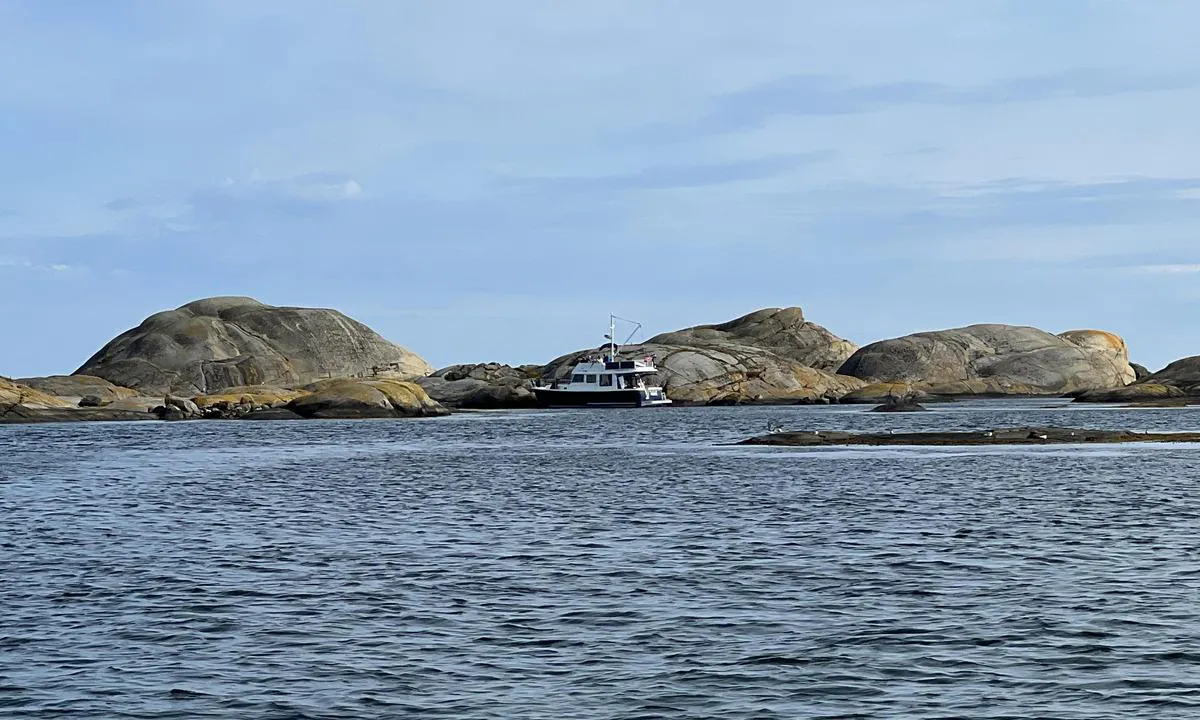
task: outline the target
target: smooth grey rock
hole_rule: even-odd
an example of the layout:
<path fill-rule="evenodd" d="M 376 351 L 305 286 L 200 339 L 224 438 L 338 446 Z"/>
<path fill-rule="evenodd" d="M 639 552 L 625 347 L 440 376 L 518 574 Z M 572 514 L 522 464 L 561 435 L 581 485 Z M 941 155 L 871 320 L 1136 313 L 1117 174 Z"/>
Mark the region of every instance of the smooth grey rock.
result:
<path fill-rule="evenodd" d="M 1105 391 L 1101 390 L 1083 393 L 1075 398 L 1080 402 L 1119 402 L 1152 403 L 1200 397 L 1200 356 L 1194 356 L 1175 361 L 1162 370 L 1147 376 L 1128 387 Z"/>
<path fill-rule="evenodd" d="M 14 381 L 0 375 L 0 415 L 13 413 L 19 408 L 40 410 L 61 409 L 75 409 L 76 405 L 63 399 L 32 387 Z"/>
<path fill-rule="evenodd" d="M 466 409 L 496 409 L 537 407 L 536 397 L 531 390 L 533 378 L 537 377 L 538 368 L 528 366 L 517 368 L 497 363 L 457 365 L 441 369 L 430 376 L 416 380 L 434 400 L 447 407 Z"/>
<path fill-rule="evenodd" d="M 167 408 L 176 410 L 187 417 L 198 417 L 202 416 L 201 410 L 192 399 L 167 396 L 164 400 L 164 404 Z"/>
<path fill-rule="evenodd" d="M 312 393 L 298 398 L 285 405 L 287 409 L 305 418 L 324 419 L 343 419 L 409 417 L 428 417 L 449 414 L 447 409 L 429 397 L 421 387 L 413 382 L 383 379 L 365 380 L 325 380 L 306 387 Z"/>
<path fill-rule="evenodd" d="M 765 350 L 812 368 L 834 372 L 858 349 L 856 345 L 833 334 L 823 327 L 807 321 L 800 307 L 761 309 L 725 323 L 698 326 L 651 337 L 647 344 L 668 346 L 718 349 L 746 346 Z"/>
<path fill-rule="evenodd" d="M 1200 356 L 1192 356 L 1172 362 L 1165 368 L 1148 376 L 1141 382 L 1147 384 L 1158 384 L 1178 388 L 1190 396 L 1200 395 Z"/>
<path fill-rule="evenodd" d="M 256 421 L 285 420 L 302 420 L 306 418 L 286 408 L 280 407 L 275 408 L 268 408 L 254 411 L 240 417 L 241 420 Z"/>
<path fill-rule="evenodd" d="M 482 380 L 467 378 L 451 381 L 438 377 L 417 378 L 416 383 L 426 390 L 430 397 L 446 407 L 468 409 L 497 409 L 537 407 L 536 397 L 527 384 L 490 383 Z"/>
<path fill-rule="evenodd" d="M 463 364 L 449 366 L 436 371 L 430 376 L 443 379 L 450 382 L 466 379 L 473 379 L 495 384 L 500 383 L 520 384 L 529 382 L 537 378 L 539 370 L 538 366 L 526 366 L 516 367 L 493 362 L 489 363 Z"/>
<path fill-rule="evenodd" d="M 93 375 L 146 394 L 172 393 L 182 395 L 213 393 L 229 387 L 259 385 L 294 387 L 329 377 L 382 377 L 411 378 L 427 374 L 433 369 L 415 353 L 386 340 L 366 326 L 334 310 L 270 306 L 246 297 L 219 297 L 191 302 L 175 310 L 157 313 L 109 342 L 75 373 Z"/>
<path fill-rule="evenodd" d="M 905 399 L 886 402 L 871 409 L 870 412 L 881 413 L 897 413 L 924 412 L 928 410 L 914 399 Z"/>
<path fill-rule="evenodd" d="M 162 405 L 153 408 L 151 412 L 160 419 L 173 421 L 198 419 L 203 417 L 203 413 L 197 405 L 191 399 L 175 397 L 169 395 L 164 398 Z"/>
<path fill-rule="evenodd" d="M 911 383 L 915 390 L 934 395 L 980 395 L 995 394 L 1026 395 L 1061 394 L 1084 390 L 1121 387 L 1132 382 L 1135 376 L 1124 341 L 1112 334 L 1099 331 L 1073 331 L 1057 336 L 1031 327 L 985 324 L 955 329 L 921 333 L 871 344 L 859 349 L 838 371 L 876 384 Z"/>
<path fill-rule="evenodd" d="M 18 424 L 105 421 L 131 421 L 154 420 L 156 416 L 145 412 L 116 409 L 110 407 L 98 408 L 40 408 L 18 407 L 6 412 L 4 406 L 0 405 L 0 424 Z"/>
<path fill-rule="evenodd" d="M 50 395 L 67 398 L 83 398 L 87 396 L 97 397 L 106 402 L 110 402 L 135 397 L 138 393 L 130 388 L 118 386 L 103 378 L 86 375 L 55 375 L 39 377 L 22 378 L 15 381 L 24 385 L 38 389 Z"/>
<path fill-rule="evenodd" d="M 1189 392 L 1175 386 L 1147 380 L 1120 388 L 1091 390 L 1077 394 L 1074 398 L 1075 402 L 1110 403 L 1153 403 L 1188 398 Z"/>

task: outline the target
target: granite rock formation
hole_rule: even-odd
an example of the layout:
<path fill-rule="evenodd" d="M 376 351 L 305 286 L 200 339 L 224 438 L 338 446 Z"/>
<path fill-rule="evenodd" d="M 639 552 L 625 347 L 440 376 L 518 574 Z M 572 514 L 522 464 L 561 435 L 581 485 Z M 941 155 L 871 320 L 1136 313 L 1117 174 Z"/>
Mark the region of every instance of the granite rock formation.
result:
<path fill-rule="evenodd" d="M 765 350 L 815 369 L 835 372 L 857 349 L 856 345 L 833 334 L 823 327 L 807 321 L 800 307 L 762 309 L 725 323 L 713 325 L 702 325 L 651 337 L 647 344 L 679 347 L 724 349 L 734 347 L 749 347 Z"/>
<path fill-rule="evenodd" d="M 293 390 L 263 386 L 250 386 L 225 389 L 218 394 L 200 395 L 192 398 L 205 419 L 241 419 L 255 413 L 262 413 L 268 410 L 285 407 L 291 401 L 308 394 L 306 390 Z"/>
<path fill-rule="evenodd" d="M 77 407 L 70 399 L 55 396 L 0 376 L 0 424 L 23 423 L 66 422 L 86 420 L 147 420 L 155 417 L 143 410 L 137 411 L 106 407 L 88 408 Z"/>
<path fill-rule="evenodd" d="M 191 399 L 175 397 L 169 395 L 164 398 L 163 404 L 155 407 L 151 411 L 158 419 L 175 421 L 201 419 L 203 414 L 199 407 Z"/>
<path fill-rule="evenodd" d="M 360 380 L 335 379 L 320 381 L 306 387 L 308 393 L 289 402 L 285 408 L 305 418 L 322 419 L 344 419 L 410 417 L 428 417 L 448 414 L 448 410 L 428 396 L 421 386 L 416 383 L 389 379 L 366 379 Z"/>
<path fill-rule="evenodd" d="M 139 394 L 133 389 L 116 385 L 103 378 L 86 375 L 55 375 L 42 377 L 22 378 L 15 381 L 24 385 L 38 389 L 50 395 L 74 401 L 81 404 L 84 398 L 95 398 L 103 406 L 119 400 L 135 397 Z"/>
<path fill-rule="evenodd" d="M 96 376 L 147 395 L 175 394 L 188 396 L 219 391 L 225 388 L 252 385 L 299 386 L 325 378 L 350 377 L 380 377 L 406 379 L 425 375 L 433 369 L 415 353 L 388 341 L 364 325 L 334 310 L 269 306 L 247 297 L 216 297 L 189 303 L 177 309 L 158 313 L 110 341 L 74 374 Z"/>
<path fill-rule="evenodd" d="M 1159 384 L 1174 387 L 1179 389 L 1189 396 L 1200 396 L 1200 356 L 1193 356 L 1174 361 L 1163 369 L 1147 377 L 1143 382 L 1147 384 Z"/>
<path fill-rule="evenodd" d="M 1146 377 L 1127 387 L 1105 390 L 1096 390 L 1079 394 L 1075 400 L 1082 402 L 1155 402 L 1191 398 L 1200 398 L 1200 356 L 1194 356 L 1175 361 L 1163 369 Z"/>
<path fill-rule="evenodd" d="M 907 383 L 922 396 L 1016 395 L 1059 395 L 1095 389 L 1120 388 L 1134 381 L 1136 375 L 1128 360 L 1128 351 L 1122 339 L 1108 332 L 1085 330 L 1054 335 L 1031 327 L 987 324 L 948 330 L 925 332 L 871 344 L 858 350 L 838 371 L 871 383 L 849 399 L 874 400 L 896 383 Z"/>
<path fill-rule="evenodd" d="M 800 403 L 829 403 L 866 383 L 860 379 L 834 374 L 833 369 L 854 351 L 854 345 L 805 320 L 799 308 L 772 308 L 754 312 L 727 323 L 699 326 L 656 336 L 646 343 L 621 347 L 621 357 L 653 356 L 660 373 L 650 381 L 663 385 L 672 401 L 685 404 Z M 572 353 L 556 359 L 543 368 L 542 375 L 548 379 L 565 377 L 582 357 L 599 357 L 605 351 L 604 347 Z"/>
<path fill-rule="evenodd" d="M 534 366 L 513 367 L 496 363 L 485 363 L 451 366 L 440 370 L 427 377 L 416 380 L 432 399 L 447 407 L 463 409 L 491 409 L 533 407 L 537 405 L 537 400 L 531 389 L 533 381 L 538 375 L 538 368 Z"/>
<path fill-rule="evenodd" d="M 4 377 L 0 377 L 0 415 L 14 413 L 20 408 L 37 410 L 74 408 L 76 404 L 37 389 Z"/>

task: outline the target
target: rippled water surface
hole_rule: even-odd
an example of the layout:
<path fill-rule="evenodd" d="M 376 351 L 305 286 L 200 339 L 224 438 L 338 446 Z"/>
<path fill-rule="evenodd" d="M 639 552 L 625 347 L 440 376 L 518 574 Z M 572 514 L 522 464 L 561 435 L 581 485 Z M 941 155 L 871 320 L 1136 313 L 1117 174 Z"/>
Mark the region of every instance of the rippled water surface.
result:
<path fill-rule="evenodd" d="M 727 446 L 778 419 L 791 429 L 945 429 L 1044 424 L 1147 430 L 1200 430 L 1200 411 L 1048 407 L 1044 401 L 950 405 L 922 415 L 871 415 L 858 408 L 715 408 L 470 414 L 425 421 L 154 423 L 0 427 L 0 717 L 191 718 L 1200 718 L 1200 447 L 1183 445 L 1028 448 L 748 448 Z"/>

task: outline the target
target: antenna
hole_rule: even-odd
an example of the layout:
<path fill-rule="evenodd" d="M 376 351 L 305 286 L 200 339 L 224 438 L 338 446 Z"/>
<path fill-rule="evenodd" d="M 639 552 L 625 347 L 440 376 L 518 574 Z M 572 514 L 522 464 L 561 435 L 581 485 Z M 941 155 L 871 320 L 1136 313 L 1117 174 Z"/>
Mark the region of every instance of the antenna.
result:
<path fill-rule="evenodd" d="M 610 314 L 610 335 L 612 335 L 615 343 L 615 327 L 614 320 L 620 320 L 624 322 L 635 324 L 635 326 L 626 339 L 621 345 L 628 344 L 629 342 L 642 326 L 640 322 Z M 615 346 L 614 348 L 614 361 L 615 359 Z"/>
<path fill-rule="evenodd" d="M 610 362 L 616 362 L 615 324 L 616 316 L 610 313 L 610 322 L 609 335 L 608 335 L 610 342 Z"/>

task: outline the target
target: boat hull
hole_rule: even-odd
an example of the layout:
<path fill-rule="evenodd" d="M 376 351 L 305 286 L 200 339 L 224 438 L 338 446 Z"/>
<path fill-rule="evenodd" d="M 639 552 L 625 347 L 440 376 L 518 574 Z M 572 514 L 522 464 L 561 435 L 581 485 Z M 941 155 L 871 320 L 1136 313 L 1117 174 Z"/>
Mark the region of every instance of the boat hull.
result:
<path fill-rule="evenodd" d="M 533 390 L 541 407 L 554 408 L 629 408 L 671 404 L 669 399 L 652 400 L 645 398 L 639 390 L 576 391 L 548 388 L 534 388 Z"/>

